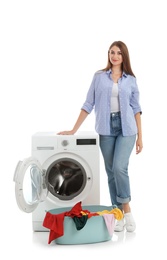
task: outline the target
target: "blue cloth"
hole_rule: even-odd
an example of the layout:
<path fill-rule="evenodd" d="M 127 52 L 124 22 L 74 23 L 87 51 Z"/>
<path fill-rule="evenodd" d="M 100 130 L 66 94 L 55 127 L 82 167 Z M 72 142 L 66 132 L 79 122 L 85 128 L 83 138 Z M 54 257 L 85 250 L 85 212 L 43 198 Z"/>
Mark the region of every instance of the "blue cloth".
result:
<path fill-rule="evenodd" d="M 110 124 L 111 102 L 111 92 L 112 94 L 113 81 L 111 75 L 112 72 L 111 69 L 107 71 L 102 71 L 95 73 L 92 82 L 88 91 L 86 99 L 81 109 L 82 109 L 89 113 L 95 108 L 95 114 L 96 118 L 95 129 L 98 134 L 103 135 L 110 135 Z M 137 134 L 137 130 L 136 121 L 134 115 L 139 112 L 141 113 L 141 108 L 139 102 L 139 92 L 135 77 L 123 73 L 122 77 L 118 81 L 118 86 L 120 107 L 122 127 L 122 132 L 123 136 L 129 136 Z"/>

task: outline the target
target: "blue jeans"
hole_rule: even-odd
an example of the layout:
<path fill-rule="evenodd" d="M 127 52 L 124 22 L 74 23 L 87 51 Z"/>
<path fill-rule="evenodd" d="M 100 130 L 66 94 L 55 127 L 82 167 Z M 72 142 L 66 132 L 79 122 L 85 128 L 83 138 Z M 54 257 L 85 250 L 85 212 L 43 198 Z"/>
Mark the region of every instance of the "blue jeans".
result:
<path fill-rule="evenodd" d="M 123 136 L 122 133 L 121 120 L 120 113 L 119 112 L 115 113 L 111 113 L 110 122 L 110 135 L 105 136 L 100 134 L 100 146 L 104 161 L 104 163 L 108 178 L 108 183 L 111 201 L 113 205 L 117 205 L 122 210 L 122 204 L 130 202 L 131 198 L 130 188 L 130 184 L 128 172 L 129 159 L 135 143 L 136 135 L 130 136 Z"/>

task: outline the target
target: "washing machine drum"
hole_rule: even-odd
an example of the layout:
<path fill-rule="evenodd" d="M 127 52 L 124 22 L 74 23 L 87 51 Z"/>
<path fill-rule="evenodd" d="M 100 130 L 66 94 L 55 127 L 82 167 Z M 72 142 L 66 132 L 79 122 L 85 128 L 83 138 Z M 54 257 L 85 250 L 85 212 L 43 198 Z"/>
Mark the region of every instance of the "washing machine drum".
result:
<path fill-rule="evenodd" d="M 48 191 L 54 196 L 57 197 L 62 200 L 70 200 L 79 194 L 84 188 L 86 184 L 86 174 L 84 168 L 77 162 L 76 161 L 67 159 L 69 160 L 61 160 L 57 161 L 51 165 L 47 171 L 46 176 L 46 183 Z"/>

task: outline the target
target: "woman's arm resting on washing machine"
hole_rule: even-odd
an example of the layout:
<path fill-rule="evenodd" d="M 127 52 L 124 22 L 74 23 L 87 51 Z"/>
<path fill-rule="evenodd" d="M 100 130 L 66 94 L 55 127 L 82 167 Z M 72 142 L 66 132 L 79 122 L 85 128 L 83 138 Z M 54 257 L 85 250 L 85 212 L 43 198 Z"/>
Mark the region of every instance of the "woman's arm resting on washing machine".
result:
<path fill-rule="evenodd" d="M 86 111 L 82 109 L 74 126 L 72 130 L 66 131 L 62 131 L 56 134 L 63 135 L 71 135 L 75 134 L 84 121 L 88 115 L 89 113 Z"/>

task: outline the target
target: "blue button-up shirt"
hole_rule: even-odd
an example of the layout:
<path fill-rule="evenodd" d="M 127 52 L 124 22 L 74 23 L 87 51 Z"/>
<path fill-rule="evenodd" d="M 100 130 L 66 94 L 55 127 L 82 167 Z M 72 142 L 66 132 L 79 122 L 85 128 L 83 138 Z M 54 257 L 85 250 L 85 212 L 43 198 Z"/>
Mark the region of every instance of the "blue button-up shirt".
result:
<path fill-rule="evenodd" d="M 81 109 L 86 110 L 89 114 L 94 108 L 96 117 L 95 128 L 96 132 L 101 135 L 110 135 L 110 125 L 111 101 L 111 97 L 113 82 L 111 75 L 112 72 L 111 69 L 107 71 L 102 71 L 95 73 L 92 82 L 88 91 L 86 99 Z M 122 128 L 122 132 L 123 136 L 128 136 L 137 134 L 137 127 L 135 117 L 134 115 L 139 112 L 141 113 L 141 108 L 139 102 L 139 92 L 135 77 L 123 73 L 122 77 L 118 81 L 118 87 L 120 107 Z"/>

